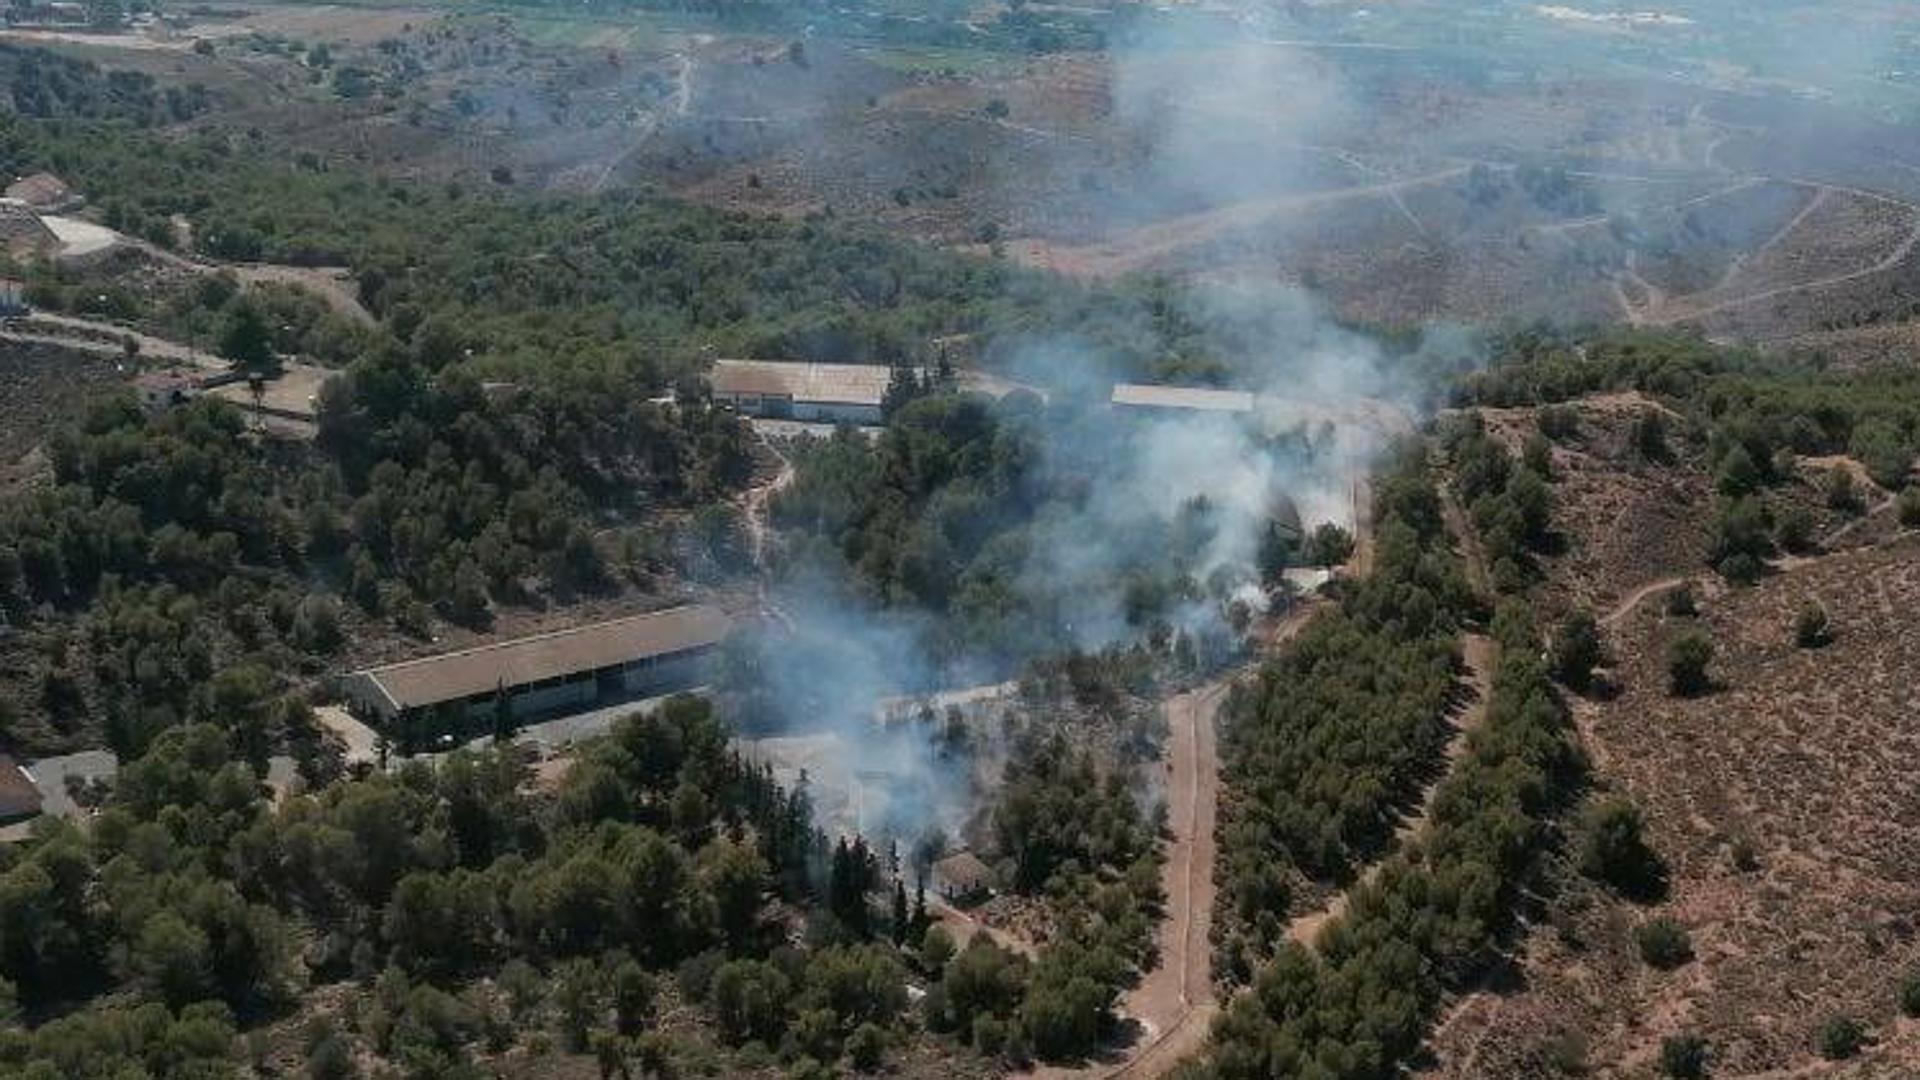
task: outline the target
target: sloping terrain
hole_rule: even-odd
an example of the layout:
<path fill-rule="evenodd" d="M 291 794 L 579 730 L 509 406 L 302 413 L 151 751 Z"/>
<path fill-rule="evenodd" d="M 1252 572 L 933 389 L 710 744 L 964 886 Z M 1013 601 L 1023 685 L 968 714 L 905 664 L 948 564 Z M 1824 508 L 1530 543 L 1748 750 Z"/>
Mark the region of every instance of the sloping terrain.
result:
<path fill-rule="evenodd" d="M 1703 569 L 1710 487 L 1684 448 L 1671 463 L 1636 463 L 1618 442 L 1633 411 L 1660 407 L 1641 397 L 1615 395 L 1583 403 L 1577 432 L 1554 449 L 1556 518 L 1570 554 L 1547 558 L 1537 601 L 1549 610 L 1585 606 L 1597 614 L 1614 660 L 1601 693 L 1572 701 L 1599 793 L 1628 795 L 1645 813 L 1650 841 L 1669 867 L 1666 892 L 1649 903 L 1633 903 L 1566 870 L 1539 901 L 1507 967 L 1455 1004 L 1432 1038 L 1428 1076 L 1461 1077 L 1562 1075 L 1575 1065 L 1599 1076 L 1653 1076 L 1665 1038 L 1686 1034 L 1706 1039 L 1715 1076 L 1795 1074 L 1818 1065 L 1817 1033 L 1835 1015 L 1860 1019 L 1878 1038 L 1852 1067 L 1864 1075 L 1906 1075 L 1920 1056 L 1920 1029 L 1899 1015 L 1900 985 L 1920 964 L 1913 913 L 1920 898 L 1912 854 L 1920 840 L 1920 798 L 1903 774 L 1919 744 L 1920 541 L 1877 514 L 1860 525 L 1821 521 L 1833 552 L 1784 560 L 1754 588 L 1729 588 Z M 1667 647 L 1677 636 L 1698 629 L 1716 644 L 1712 692 L 1689 699 L 1668 692 Z M 1693 959 L 1665 972 L 1642 962 L 1634 930 L 1655 917 L 1673 919 L 1691 935 Z M 1831 619 L 1832 641 L 1820 649 L 1796 646 L 1794 620 L 1808 602 L 1821 603 Z M 1488 430 L 1512 441 L 1532 429 L 1526 410 L 1490 412 Z M 1698 618 L 1669 614 L 1664 596 L 1685 581 L 1700 601 Z M 1770 495 L 1784 505 L 1815 497 L 1810 483 L 1794 482 Z M 1806 462 L 1808 476 L 1848 463 Z"/>

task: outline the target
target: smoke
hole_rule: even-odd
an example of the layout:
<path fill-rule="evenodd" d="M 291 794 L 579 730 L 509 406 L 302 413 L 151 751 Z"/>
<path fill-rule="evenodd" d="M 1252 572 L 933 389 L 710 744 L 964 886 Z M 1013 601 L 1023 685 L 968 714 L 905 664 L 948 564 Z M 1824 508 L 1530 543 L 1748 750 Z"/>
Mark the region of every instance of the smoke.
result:
<path fill-rule="evenodd" d="M 1254 403 L 1247 410 L 1123 410 L 1110 407 L 1116 361 L 1086 341 L 1030 340 L 997 361 L 1003 373 L 1042 392 L 1047 405 L 999 405 L 1001 423 L 1031 432 L 1038 449 L 1028 482 L 1041 494 L 1033 519 L 995 539 L 988 590 L 1008 598 L 1011 616 L 987 629 L 900 606 L 865 590 L 836 554 L 796 553 L 803 572 L 778 583 L 771 604 L 777 615 L 764 638 L 737 647 L 731 684 L 743 689 L 746 746 L 795 781 L 803 768 L 827 827 L 912 840 L 931 827 L 958 835 L 974 809 L 992 763 L 956 750 L 936 699 L 932 722 L 885 723 L 876 713 L 882 700 L 1007 679 L 1028 659 L 1073 649 L 1091 651 L 1180 635 L 1205 659 L 1227 660 L 1238 647 L 1243 620 L 1266 603 L 1261 562 L 1276 529 L 1311 532 L 1321 522 L 1353 528 L 1357 485 L 1378 453 L 1421 412 L 1433 368 L 1472 362 L 1479 342 L 1455 327 L 1434 328 L 1391 352 L 1375 338 L 1339 324 L 1316 296 L 1269 279 L 1213 277 L 1159 293 L 1125 318 L 1142 327 L 1166 320 L 1193 327 L 1207 356 L 1187 359 Z M 1243 41 L 1200 46 L 1157 35 L 1132 39 L 1113 54 L 1112 111 L 1137 167 L 1128 186 L 1095 198 L 1107 228 L 1353 181 L 1352 167 L 1317 143 L 1353 116 L 1356 106 L 1338 70 L 1307 52 Z"/>
<path fill-rule="evenodd" d="M 1110 225 L 1116 226 L 1337 183 L 1350 178 L 1351 170 L 1320 142 L 1355 121 L 1358 112 L 1340 71 L 1308 51 L 1265 44 L 1246 36 L 1196 45 L 1190 33 L 1170 24 L 1153 23 L 1116 45 L 1111 55 L 1112 121 L 1137 154 L 1133 196 L 1117 198 L 1107 209 Z"/>

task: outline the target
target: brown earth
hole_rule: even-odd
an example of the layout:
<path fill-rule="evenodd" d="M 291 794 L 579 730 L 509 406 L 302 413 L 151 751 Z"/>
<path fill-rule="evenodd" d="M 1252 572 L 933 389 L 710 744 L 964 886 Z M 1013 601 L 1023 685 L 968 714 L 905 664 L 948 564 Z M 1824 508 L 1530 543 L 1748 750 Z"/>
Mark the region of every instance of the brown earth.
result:
<path fill-rule="evenodd" d="M 1572 702 L 1598 789 L 1630 795 L 1647 815 L 1650 838 L 1670 866 L 1670 890 L 1656 904 L 1636 905 L 1563 870 L 1533 909 L 1506 969 L 1457 1002 L 1430 1039 L 1429 1076 L 1465 1078 L 1556 1075 L 1576 1061 L 1592 1076 L 1655 1076 L 1662 1039 L 1688 1031 L 1708 1039 L 1715 1076 L 1828 1074 L 1905 1076 L 1920 1070 L 1920 1028 L 1898 1015 L 1898 986 L 1920 963 L 1920 878 L 1911 855 L 1920 845 L 1920 793 L 1903 775 L 1919 745 L 1920 537 L 1898 533 L 1884 509 L 1826 532 L 1831 553 L 1787 560 L 1756 587 L 1730 590 L 1685 557 L 1704 543 L 1705 515 L 1683 512 L 1706 481 L 1688 461 L 1605 477 L 1614 430 L 1605 417 L 1645 405 L 1617 400 L 1582 413 L 1581 434 L 1556 450 L 1558 514 L 1575 553 L 1549 560 L 1538 602 L 1553 610 L 1578 601 L 1598 612 L 1615 659 L 1607 679 L 1615 695 Z M 1715 691 L 1695 700 L 1668 695 L 1665 664 L 1666 642 L 1694 623 L 1716 642 Z M 1632 929 L 1656 915 L 1678 920 L 1691 934 L 1696 959 L 1668 973 L 1639 960 Z M 1816 1031 L 1828 1017 L 1844 1013 L 1867 1021 L 1878 1038 L 1861 1060 L 1843 1068 L 1818 1059 Z M 1808 600 L 1820 601 L 1832 619 L 1834 641 L 1819 650 L 1794 646 L 1793 617 Z M 1657 598 L 1681 581 L 1692 581 L 1704 614 L 1696 620 L 1668 616 Z M 1527 425 L 1519 413 L 1495 413 L 1489 428 L 1518 432 Z M 1813 474 L 1851 462 L 1803 462 Z M 1615 532 L 1625 536 L 1618 557 L 1605 550 Z"/>

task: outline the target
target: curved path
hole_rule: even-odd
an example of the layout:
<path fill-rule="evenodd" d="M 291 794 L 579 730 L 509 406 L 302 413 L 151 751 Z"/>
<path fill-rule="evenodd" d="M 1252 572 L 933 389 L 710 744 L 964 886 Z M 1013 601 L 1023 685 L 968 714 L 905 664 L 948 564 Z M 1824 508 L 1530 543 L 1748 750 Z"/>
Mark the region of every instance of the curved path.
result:
<path fill-rule="evenodd" d="M 1680 310 L 1651 313 L 1644 308 L 1636 312 L 1629 308 L 1629 321 L 1635 325 L 1666 326 L 1695 320 L 1724 311 L 1783 296 L 1826 289 L 1891 271 L 1907 260 L 1920 245 L 1920 205 L 1879 193 L 1851 187 L 1806 181 L 1790 181 L 1814 188 L 1822 198 L 1829 193 L 1838 193 L 1888 204 L 1908 210 L 1912 218 L 1907 236 L 1887 255 L 1865 267 L 1808 281 L 1779 286 L 1693 308 L 1685 308 L 1686 297 L 1669 298 Z M 1772 245 L 1806 219 L 1804 211 L 1788 228 L 1767 242 Z"/>

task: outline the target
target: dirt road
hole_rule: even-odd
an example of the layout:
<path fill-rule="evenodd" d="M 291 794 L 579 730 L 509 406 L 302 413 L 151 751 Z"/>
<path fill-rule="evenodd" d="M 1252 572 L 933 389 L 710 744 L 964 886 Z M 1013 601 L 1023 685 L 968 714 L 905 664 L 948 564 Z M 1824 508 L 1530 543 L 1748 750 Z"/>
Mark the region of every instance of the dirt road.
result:
<path fill-rule="evenodd" d="M 761 442 L 779 463 L 775 476 L 766 483 L 750 489 L 744 497 L 742 509 L 754 563 L 764 569 L 766 562 L 766 551 L 770 536 L 770 525 L 768 521 L 768 510 L 771 498 L 791 484 L 795 476 L 795 470 L 790 458 L 762 434 Z"/>
<path fill-rule="evenodd" d="M 1879 193 L 1844 186 L 1808 181 L 1790 181 L 1816 190 L 1816 198 L 1788 226 L 1765 243 L 1771 247 L 1801 225 L 1812 211 L 1831 193 L 1863 198 L 1902 208 L 1912 215 L 1909 231 L 1902 241 L 1887 255 L 1865 267 L 1808 281 L 1779 286 L 1694 307 L 1687 306 L 1687 302 L 1700 296 L 1665 297 L 1662 304 L 1628 311 L 1629 322 L 1634 325 L 1667 326 L 1695 320 L 1724 311 L 1784 296 L 1830 288 L 1891 271 L 1909 258 L 1920 244 L 1920 205 Z M 1728 284 L 1724 279 L 1718 289 Z"/>
<path fill-rule="evenodd" d="M 1217 1008 L 1211 975 L 1210 927 L 1214 895 L 1215 820 L 1220 772 L 1215 743 L 1215 717 L 1231 686 L 1231 676 L 1170 698 L 1165 707 L 1170 728 L 1166 752 L 1169 842 L 1162 868 L 1162 887 L 1167 898 L 1166 911 L 1156 935 L 1158 962 L 1122 1000 L 1120 1012 L 1141 1028 L 1140 1038 L 1117 1059 L 1097 1060 L 1076 1068 L 1043 1067 L 1030 1074 L 1040 1080 L 1088 1080 L 1092 1078 L 1153 1077 L 1165 1074 L 1203 1042 Z"/>
<path fill-rule="evenodd" d="M 1159 961 L 1121 1001 L 1120 1013 L 1141 1027 L 1140 1038 L 1115 1057 L 1097 1059 L 1078 1067 L 1042 1067 L 1029 1074 L 1039 1080 L 1141 1080 L 1165 1075 L 1202 1048 L 1219 1005 L 1212 978 L 1211 921 L 1215 897 L 1216 824 L 1221 766 L 1217 749 L 1217 716 L 1239 671 L 1166 701 L 1169 730 L 1166 753 L 1169 843 L 1162 869 L 1162 888 L 1168 902 L 1156 938 Z M 1271 642 L 1278 644 L 1294 638 L 1320 609 L 1318 604 L 1301 604 L 1282 621 Z"/>
<path fill-rule="evenodd" d="M 1281 215 L 1329 207 L 1348 200 L 1392 196 L 1401 192 L 1466 176 L 1470 166 L 1460 165 L 1428 173 L 1365 185 L 1256 200 L 1155 222 L 1100 243 L 1086 246 L 1053 245 L 1041 240 L 1024 240 L 1006 243 L 1006 249 L 1022 261 L 1075 276 L 1105 278 L 1141 270 L 1159 258 L 1206 243 L 1211 239 L 1256 226 Z"/>
<path fill-rule="evenodd" d="M 124 341 L 130 337 L 138 344 L 140 357 L 184 363 L 210 370 L 227 370 L 229 363 L 209 352 L 186 345 L 140 333 L 114 323 L 46 312 L 36 312 L 12 323 L 0 333 L 0 337 L 29 341 L 39 341 L 98 352 L 124 354 Z"/>
<path fill-rule="evenodd" d="M 1687 583 L 1691 579 L 1682 576 L 1661 579 L 1645 584 L 1626 596 L 1612 609 L 1598 621 L 1601 626 L 1610 628 L 1619 624 L 1641 604 L 1651 596 L 1669 591 Z"/>

